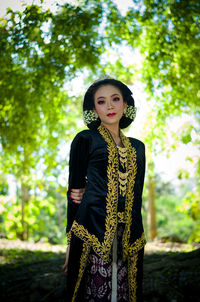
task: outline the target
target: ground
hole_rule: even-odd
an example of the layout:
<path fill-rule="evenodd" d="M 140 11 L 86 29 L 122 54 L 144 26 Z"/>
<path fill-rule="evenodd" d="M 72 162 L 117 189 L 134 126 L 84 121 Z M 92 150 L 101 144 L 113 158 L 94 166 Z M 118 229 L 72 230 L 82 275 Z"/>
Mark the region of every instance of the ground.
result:
<path fill-rule="evenodd" d="M 41 302 L 49 302 L 53 301 L 60 302 L 64 302 L 65 286 L 65 278 L 61 268 L 64 263 L 66 246 L 62 245 L 52 245 L 44 243 L 23 242 L 19 240 L 13 241 L 4 239 L 0 239 L 0 302 Z M 157 240 L 146 245 L 144 263 L 144 302 L 200 302 L 200 244 L 188 244 L 173 242 L 162 242 Z"/>

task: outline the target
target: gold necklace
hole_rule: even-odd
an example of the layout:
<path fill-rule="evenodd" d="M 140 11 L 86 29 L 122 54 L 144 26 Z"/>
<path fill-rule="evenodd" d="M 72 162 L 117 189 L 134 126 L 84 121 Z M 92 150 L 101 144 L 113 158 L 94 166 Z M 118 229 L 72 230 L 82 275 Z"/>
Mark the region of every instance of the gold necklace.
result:
<path fill-rule="evenodd" d="M 122 172 L 119 170 L 118 169 L 119 180 L 119 184 L 120 194 L 123 196 L 125 196 L 126 192 L 127 182 L 128 173 L 127 172 L 127 148 L 123 148 L 119 146 L 117 146 L 118 151 L 119 155 L 119 158 L 121 165 L 126 172 Z"/>
<path fill-rule="evenodd" d="M 124 136 L 122 132 L 120 130 L 120 138 L 122 142 L 122 145 L 126 146 L 124 147 L 118 146 L 112 136 L 109 130 L 102 124 L 101 124 L 98 129 L 99 131 L 106 140 L 108 143 L 112 142 L 114 148 L 114 145 L 116 149 L 115 150 L 119 152 L 116 155 L 120 154 L 119 155 L 119 161 L 125 172 L 121 172 L 119 169 L 119 165 L 118 163 L 118 168 L 116 172 L 117 172 L 118 176 L 119 188 L 120 195 L 121 195 L 124 197 L 126 194 L 128 182 L 128 169 L 127 165 L 128 166 L 127 162 L 128 154 L 129 147 L 127 143 L 128 139 Z"/>
<path fill-rule="evenodd" d="M 120 162 L 123 168 L 125 169 L 127 160 L 127 148 L 123 147 L 121 147 L 117 145 L 117 147 L 119 155 Z"/>

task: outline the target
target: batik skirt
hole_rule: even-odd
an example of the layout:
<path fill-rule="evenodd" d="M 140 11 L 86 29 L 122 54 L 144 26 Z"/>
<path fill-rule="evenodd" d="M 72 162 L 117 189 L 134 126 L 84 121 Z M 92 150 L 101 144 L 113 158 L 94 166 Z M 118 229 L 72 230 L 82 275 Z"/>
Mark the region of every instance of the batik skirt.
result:
<path fill-rule="evenodd" d="M 76 299 L 72 298 L 74 294 L 68 295 L 67 302 L 75 301 L 78 302 L 142 302 L 142 287 L 143 265 L 143 259 L 144 249 L 141 249 L 136 256 L 137 258 L 135 269 L 135 287 L 134 296 L 130 296 L 128 272 L 128 261 L 123 261 L 122 233 L 123 235 L 124 224 L 118 224 L 117 233 L 115 237 L 111 253 L 109 257 L 109 262 L 107 263 L 91 249 L 87 260 L 87 264 L 80 284 L 79 289 L 76 295 Z M 67 286 L 69 293 L 72 288 L 70 284 L 72 281 L 73 277 L 70 273 L 70 264 L 73 259 L 69 259 L 69 266 Z M 74 263 L 73 267 L 75 271 L 76 263 Z"/>

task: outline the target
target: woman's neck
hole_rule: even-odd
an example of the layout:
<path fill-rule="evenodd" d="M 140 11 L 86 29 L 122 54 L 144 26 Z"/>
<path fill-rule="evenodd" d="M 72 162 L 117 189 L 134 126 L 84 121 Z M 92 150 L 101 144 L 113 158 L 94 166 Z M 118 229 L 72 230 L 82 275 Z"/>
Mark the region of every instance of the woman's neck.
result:
<path fill-rule="evenodd" d="M 118 125 L 114 124 L 116 125 L 104 125 L 109 131 L 112 136 L 113 139 L 117 145 L 122 145 L 121 140 L 119 133 L 119 123 Z"/>

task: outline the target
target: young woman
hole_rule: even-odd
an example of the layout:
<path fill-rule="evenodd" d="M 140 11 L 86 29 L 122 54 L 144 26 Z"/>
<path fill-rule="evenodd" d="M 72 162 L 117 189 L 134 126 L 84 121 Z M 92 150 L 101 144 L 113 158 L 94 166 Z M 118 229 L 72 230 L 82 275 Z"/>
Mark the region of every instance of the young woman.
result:
<path fill-rule="evenodd" d="M 145 168 L 145 148 L 143 143 L 136 139 L 126 137 L 121 130 L 131 124 L 135 117 L 136 111 L 131 91 L 126 85 L 115 79 L 107 78 L 95 82 L 89 88 L 84 96 L 83 111 L 84 120 L 89 129 L 78 133 L 74 139 L 71 146 L 69 166 L 69 177 L 67 227 L 68 245 L 65 262 L 63 269 L 67 274 L 67 294 L 66 301 L 92 301 L 99 302 L 134 301 L 142 301 L 142 290 L 143 256 L 145 241 L 142 222 L 141 211 L 142 196 Z"/>

